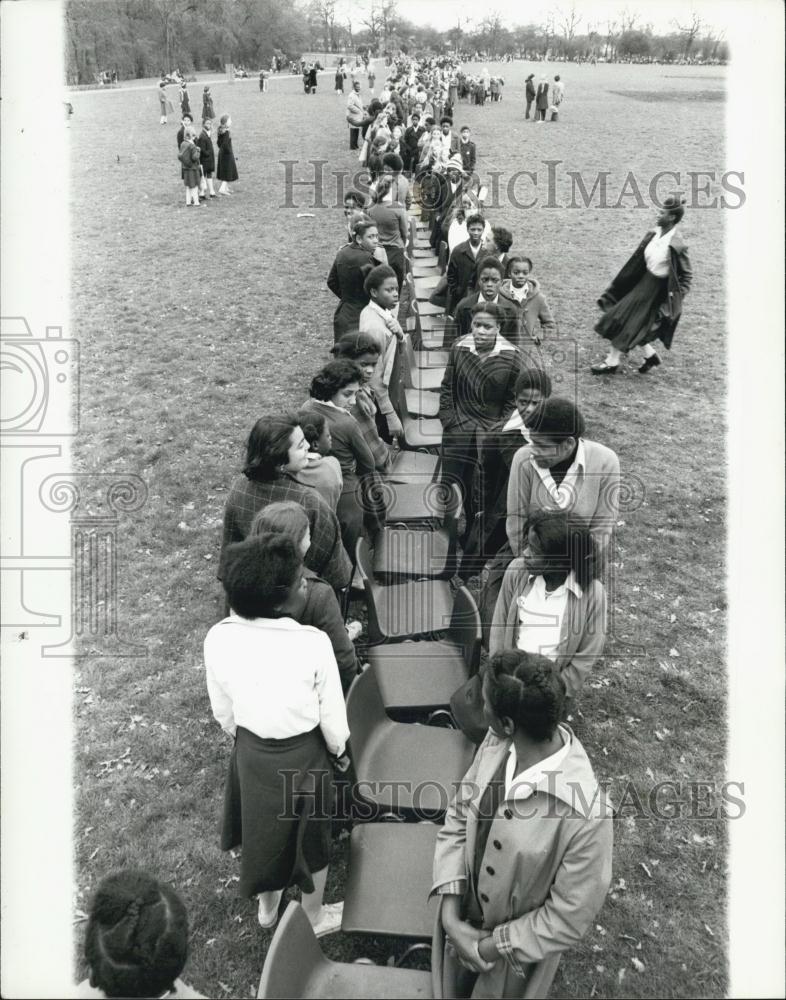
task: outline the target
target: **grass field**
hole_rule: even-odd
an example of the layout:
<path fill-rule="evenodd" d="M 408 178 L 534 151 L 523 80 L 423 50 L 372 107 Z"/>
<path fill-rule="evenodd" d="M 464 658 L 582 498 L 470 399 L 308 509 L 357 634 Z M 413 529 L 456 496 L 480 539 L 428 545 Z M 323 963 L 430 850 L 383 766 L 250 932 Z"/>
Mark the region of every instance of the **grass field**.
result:
<path fill-rule="evenodd" d="M 254 996 L 269 939 L 258 927 L 253 905 L 236 896 L 237 861 L 218 850 L 218 826 L 229 745 L 210 716 L 201 661 L 201 642 L 223 606 L 215 577 L 224 497 L 241 461 L 244 438 L 258 414 L 299 403 L 332 342 L 333 297 L 323 283 L 343 234 L 340 210 L 314 208 L 308 187 L 295 187 L 294 207 L 286 208 L 283 160 L 295 160 L 294 180 L 314 177 L 308 159 L 326 160 L 325 204 L 332 204 L 329 170 L 353 172 L 342 101 L 324 76 L 316 96 L 305 97 L 298 78 L 281 76 L 263 96 L 254 81 L 212 84 L 216 114 L 231 112 L 240 179 L 232 196 L 187 210 L 175 147 L 176 123 L 160 126 L 155 88 L 71 95 L 72 334 L 82 342 L 82 410 L 76 460 L 81 471 L 138 473 L 150 488 L 147 506 L 122 522 L 118 555 L 120 635 L 146 645 L 147 659 L 83 660 L 77 676 L 77 908 L 83 910 L 100 877 L 121 865 L 140 865 L 170 882 L 186 900 L 193 930 L 187 981 L 210 997 Z M 722 210 L 689 210 L 682 227 L 695 273 L 673 350 L 654 374 L 642 379 L 632 366 L 609 381 L 594 379 L 587 366 L 603 355 L 593 330 L 596 298 L 651 225 L 655 212 L 619 195 L 631 170 L 647 202 L 649 180 L 660 171 L 677 171 L 691 201 L 690 171 L 724 171 L 722 79 L 718 70 L 633 66 L 562 67 L 567 97 L 558 124 L 536 125 L 523 121 L 523 80 L 534 67 L 506 64 L 504 101 L 482 109 L 461 105 L 455 122 L 472 126 L 482 176 L 501 178 L 488 218 L 511 229 L 534 263 L 559 325 L 559 393 L 575 392 L 587 419 L 587 435 L 616 449 L 624 472 L 641 480 L 638 505 L 620 514 L 615 557 L 614 642 L 584 695 L 576 729 L 619 809 L 612 890 L 592 932 L 560 965 L 554 997 L 718 997 L 726 993 L 724 824 L 678 809 L 662 818 L 633 815 L 630 783 L 644 800 L 658 782 L 723 781 L 725 744 L 725 318 Z M 589 191 L 597 172 L 609 171 L 608 207 L 572 208 L 570 171 L 579 171 Z M 330 957 L 386 956 L 388 943 L 336 936 L 325 942 Z M 338 839 L 327 899 L 341 898 L 347 842 Z M 508 201 L 509 178 L 522 169 L 538 173 L 537 183 L 522 177 L 511 191 L 527 210 Z M 201 101 L 201 86 L 190 85 L 193 106 Z M 676 185 L 666 176 L 659 189 L 664 194 Z"/>

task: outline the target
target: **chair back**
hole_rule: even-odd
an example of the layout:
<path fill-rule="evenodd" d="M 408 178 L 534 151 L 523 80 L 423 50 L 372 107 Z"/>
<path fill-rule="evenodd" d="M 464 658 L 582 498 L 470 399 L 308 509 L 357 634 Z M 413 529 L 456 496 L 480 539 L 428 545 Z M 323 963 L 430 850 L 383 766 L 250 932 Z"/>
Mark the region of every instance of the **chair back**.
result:
<path fill-rule="evenodd" d="M 409 415 L 404 388 L 401 358 L 401 348 L 397 343 L 393 361 L 388 389 L 389 397 L 394 409 L 403 425 L 409 420 Z"/>
<path fill-rule="evenodd" d="M 258 1000 L 304 996 L 309 979 L 320 964 L 326 961 L 309 920 L 299 903 L 291 901 L 278 925 L 266 955 L 257 995 Z"/>
<path fill-rule="evenodd" d="M 447 267 L 448 261 L 450 256 L 447 242 L 441 241 L 439 245 L 438 266 L 441 273 L 444 273 Z"/>
<path fill-rule="evenodd" d="M 346 707 L 348 724 L 351 734 L 350 741 L 353 761 L 358 779 L 362 782 L 365 771 L 364 758 L 372 737 L 381 727 L 394 725 L 387 715 L 373 667 L 368 667 L 354 679 L 347 695 Z"/>
<path fill-rule="evenodd" d="M 448 632 L 448 638 L 462 647 L 465 662 L 469 670 L 470 676 L 477 672 L 480 661 L 482 634 L 482 628 L 479 610 L 473 596 L 466 587 L 462 586 L 456 591 L 450 625 Z"/>
<path fill-rule="evenodd" d="M 415 356 L 411 337 L 405 333 L 402 341 L 397 344 L 397 353 L 401 354 L 400 361 L 401 375 L 405 388 L 413 388 L 412 372 L 417 369 L 417 360 Z"/>
<path fill-rule="evenodd" d="M 367 540 L 361 535 L 356 543 L 355 558 L 357 571 L 361 578 L 364 589 L 368 617 L 367 626 L 368 635 L 372 644 L 378 644 L 384 641 L 377 613 L 375 598 L 379 586 L 375 581 L 373 571 L 373 559 L 370 553 Z"/>

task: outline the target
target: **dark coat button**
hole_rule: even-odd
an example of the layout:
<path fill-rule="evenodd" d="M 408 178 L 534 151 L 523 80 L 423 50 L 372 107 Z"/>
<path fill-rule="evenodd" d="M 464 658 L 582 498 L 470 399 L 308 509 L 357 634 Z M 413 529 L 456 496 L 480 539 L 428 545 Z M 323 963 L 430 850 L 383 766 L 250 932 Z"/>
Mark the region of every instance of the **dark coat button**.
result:
<path fill-rule="evenodd" d="M 495 872 L 494 868 L 490 866 L 486 866 L 486 870 L 487 872 L 490 876 L 494 876 Z"/>
<path fill-rule="evenodd" d="M 508 820 L 513 818 L 513 814 L 512 813 L 509 809 L 505 809 L 503 814 L 504 818 L 508 819 Z"/>
<path fill-rule="evenodd" d="M 493 840 L 493 845 L 495 849 L 499 850 L 503 849 L 501 843 L 497 840 Z"/>
<path fill-rule="evenodd" d="M 489 902 L 489 898 L 485 893 L 481 893 L 480 896 L 482 902 L 487 903 Z"/>

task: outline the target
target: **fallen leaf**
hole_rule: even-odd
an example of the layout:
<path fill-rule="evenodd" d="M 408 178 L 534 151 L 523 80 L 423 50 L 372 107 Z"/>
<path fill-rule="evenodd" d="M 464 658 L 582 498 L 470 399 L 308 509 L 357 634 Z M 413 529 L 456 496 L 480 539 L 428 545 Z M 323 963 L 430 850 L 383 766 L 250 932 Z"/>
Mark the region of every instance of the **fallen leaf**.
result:
<path fill-rule="evenodd" d="M 641 972 L 645 971 L 645 964 L 641 961 L 635 957 L 631 957 L 631 962 L 634 967 L 636 971 Z"/>
<path fill-rule="evenodd" d="M 651 872 L 647 866 L 644 862 L 640 862 L 639 865 L 644 871 L 649 878 L 652 879 L 653 877 Z"/>

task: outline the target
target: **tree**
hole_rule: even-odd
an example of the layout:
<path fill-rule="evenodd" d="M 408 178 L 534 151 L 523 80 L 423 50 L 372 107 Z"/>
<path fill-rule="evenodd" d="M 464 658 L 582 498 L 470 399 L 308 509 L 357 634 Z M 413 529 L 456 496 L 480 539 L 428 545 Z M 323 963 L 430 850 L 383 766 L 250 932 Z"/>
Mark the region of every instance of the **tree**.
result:
<path fill-rule="evenodd" d="M 619 34 L 617 22 L 608 20 L 606 27 L 606 36 L 604 52 L 604 57 L 606 60 L 615 58 L 615 45 Z"/>
<path fill-rule="evenodd" d="M 683 51 L 683 56 L 687 59 L 695 41 L 702 27 L 702 20 L 695 10 L 691 12 L 691 18 L 690 23 L 684 26 L 678 23 L 675 18 L 673 23 L 683 37 L 684 46 Z"/>
<path fill-rule="evenodd" d="M 311 15 L 320 25 L 323 31 L 324 51 L 327 53 L 336 51 L 336 0 L 312 0 L 309 10 Z"/>
<path fill-rule="evenodd" d="M 639 12 L 632 12 L 626 7 L 620 14 L 620 20 L 621 34 L 625 34 L 626 32 L 633 31 L 639 18 Z"/>
<path fill-rule="evenodd" d="M 617 46 L 617 51 L 620 56 L 649 56 L 651 53 L 651 40 L 642 30 L 637 30 L 629 29 L 621 34 Z"/>
<path fill-rule="evenodd" d="M 566 42 L 572 42 L 582 18 L 576 11 L 575 1 L 567 11 L 558 8 L 557 13 L 557 20 L 563 33 L 564 38 Z"/>

